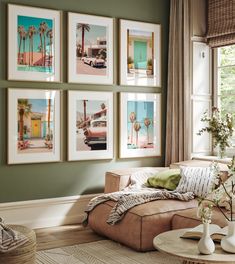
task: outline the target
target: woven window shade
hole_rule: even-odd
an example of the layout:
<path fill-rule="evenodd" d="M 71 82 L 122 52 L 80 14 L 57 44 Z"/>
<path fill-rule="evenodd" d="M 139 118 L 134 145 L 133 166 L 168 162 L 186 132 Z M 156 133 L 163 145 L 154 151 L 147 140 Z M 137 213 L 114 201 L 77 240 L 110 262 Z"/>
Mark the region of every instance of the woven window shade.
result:
<path fill-rule="evenodd" d="M 208 28 L 207 39 L 209 46 L 213 48 L 218 47 L 234 44 L 235 44 L 235 0 L 208 0 Z"/>

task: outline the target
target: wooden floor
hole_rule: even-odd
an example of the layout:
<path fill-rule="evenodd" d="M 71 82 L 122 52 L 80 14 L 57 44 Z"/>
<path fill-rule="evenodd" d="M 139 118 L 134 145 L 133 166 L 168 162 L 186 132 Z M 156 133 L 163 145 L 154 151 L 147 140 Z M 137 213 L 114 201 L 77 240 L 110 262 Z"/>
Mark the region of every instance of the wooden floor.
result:
<path fill-rule="evenodd" d="M 48 249 L 61 247 L 90 242 L 106 239 L 94 233 L 91 229 L 87 227 L 83 227 L 82 225 L 67 225 L 65 226 L 53 227 L 49 228 L 37 229 L 35 230 L 37 238 L 37 249 L 38 251 Z"/>

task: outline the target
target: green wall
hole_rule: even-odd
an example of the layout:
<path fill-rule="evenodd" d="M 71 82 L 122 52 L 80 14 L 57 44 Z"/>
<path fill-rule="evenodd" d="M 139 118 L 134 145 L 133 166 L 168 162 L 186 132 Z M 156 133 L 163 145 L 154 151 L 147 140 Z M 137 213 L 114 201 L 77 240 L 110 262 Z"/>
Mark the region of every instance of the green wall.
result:
<path fill-rule="evenodd" d="M 0 7 L 0 115 L 0 202 L 6 202 L 47 198 L 102 192 L 104 187 L 104 175 L 107 170 L 112 170 L 131 167 L 148 166 L 162 166 L 164 162 L 165 130 L 166 96 L 167 69 L 168 29 L 169 21 L 169 0 L 65 0 L 61 1 L 55 0 L 42 0 L 38 1 L 34 0 L 2 0 Z M 63 60 L 63 80 L 62 84 L 7 81 L 7 13 L 7 3 L 14 3 L 63 10 L 63 50 L 62 54 Z M 6 159 L 7 155 L 7 107 L 6 103 L 7 99 L 7 87 L 22 88 L 55 88 L 63 90 L 63 103 L 62 107 L 63 111 L 63 161 L 59 163 L 29 164 L 21 165 L 7 165 Z M 70 11 L 105 16 L 116 17 L 114 33 L 115 38 L 114 45 L 114 85 L 110 86 L 71 84 L 67 83 L 66 69 L 67 69 L 66 53 L 67 45 L 67 15 L 66 11 Z M 104 91 L 114 91 L 114 105 L 115 109 L 114 114 L 114 159 L 101 161 L 86 161 L 70 162 L 66 161 L 67 148 L 66 143 L 67 134 L 66 129 L 67 116 L 66 93 L 67 89 L 74 89 Z M 117 115 L 118 104 L 117 95 L 119 91 L 142 92 L 162 92 L 162 157 L 156 158 L 118 159 L 118 120 Z M 120 18 L 143 21 L 154 23 L 160 23 L 162 26 L 162 89 L 158 88 L 142 87 L 126 87 L 117 85 L 118 81 L 118 18 Z"/>

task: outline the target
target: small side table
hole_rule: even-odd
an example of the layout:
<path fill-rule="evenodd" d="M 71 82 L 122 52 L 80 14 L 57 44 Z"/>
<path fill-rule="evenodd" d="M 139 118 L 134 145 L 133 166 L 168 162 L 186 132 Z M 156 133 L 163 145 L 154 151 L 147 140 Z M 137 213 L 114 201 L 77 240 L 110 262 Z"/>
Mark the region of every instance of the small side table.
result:
<path fill-rule="evenodd" d="M 153 243 L 154 247 L 161 252 L 175 257 L 183 260 L 183 263 L 206 263 L 204 264 L 213 263 L 220 263 L 220 264 L 224 263 L 235 264 L 235 254 L 230 254 L 223 251 L 220 244 L 216 244 L 216 248 L 215 252 L 211 255 L 203 255 L 199 253 L 197 246 L 198 241 L 190 239 L 186 239 L 180 238 L 188 229 L 177 229 L 179 230 L 174 230 L 166 232 L 160 234 L 154 238 Z"/>
<path fill-rule="evenodd" d="M 11 225 L 10 227 L 14 230 L 15 230 L 25 235 L 28 239 L 28 241 L 24 244 L 9 252 L 4 253 L 0 253 L 0 263 L 3 264 L 35 264 L 36 250 L 36 236 L 34 231 L 24 226 L 16 225 Z"/>

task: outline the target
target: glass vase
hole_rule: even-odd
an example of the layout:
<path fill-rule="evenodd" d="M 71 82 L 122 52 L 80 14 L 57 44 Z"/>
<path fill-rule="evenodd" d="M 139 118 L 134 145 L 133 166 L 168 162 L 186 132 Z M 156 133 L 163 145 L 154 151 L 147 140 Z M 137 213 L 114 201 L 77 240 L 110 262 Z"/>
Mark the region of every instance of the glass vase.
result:
<path fill-rule="evenodd" d="M 222 159 L 226 157 L 226 147 L 223 145 L 219 144 L 218 149 L 218 155 L 217 155 L 219 159 Z"/>

